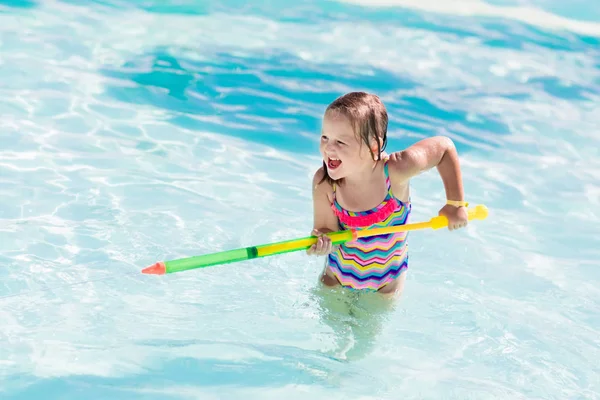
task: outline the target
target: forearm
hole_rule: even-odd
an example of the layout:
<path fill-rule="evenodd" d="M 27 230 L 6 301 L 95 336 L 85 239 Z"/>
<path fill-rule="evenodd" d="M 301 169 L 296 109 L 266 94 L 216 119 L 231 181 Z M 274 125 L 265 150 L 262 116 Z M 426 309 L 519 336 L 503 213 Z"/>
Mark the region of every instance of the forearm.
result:
<path fill-rule="evenodd" d="M 464 201 L 464 193 L 462 177 L 458 153 L 454 144 L 449 138 L 445 143 L 443 156 L 437 166 L 437 169 L 442 179 L 446 194 L 447 200 Z"/>

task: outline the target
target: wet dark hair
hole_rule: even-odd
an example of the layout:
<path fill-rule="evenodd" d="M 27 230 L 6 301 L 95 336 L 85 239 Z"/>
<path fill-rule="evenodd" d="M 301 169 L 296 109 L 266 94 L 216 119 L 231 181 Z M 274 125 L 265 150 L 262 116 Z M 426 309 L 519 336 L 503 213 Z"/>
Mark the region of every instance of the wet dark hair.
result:
<path fill-rule="evenodd" d="M 371 141 L 375 139 L 378 147 L 377 152 L 377 158 L 379 158 L 387 145 L 388 113 L 385 106 L 378 96 L 364 92 L 350 92 L 335 99 L 326 109 L 325 115 L 334 112 L 338 112 L 348 118 L 353 128 L 355 133 L 368 147 L 375 161 L 375 155 L 371 147 Z M 326 163 L 327 162 L 323 161 L 324 176 L 320 183 L 326 180 L 330 183 L 340 183 L 344 179 L 337 180 L 333 180 L 328 174 Z"/>

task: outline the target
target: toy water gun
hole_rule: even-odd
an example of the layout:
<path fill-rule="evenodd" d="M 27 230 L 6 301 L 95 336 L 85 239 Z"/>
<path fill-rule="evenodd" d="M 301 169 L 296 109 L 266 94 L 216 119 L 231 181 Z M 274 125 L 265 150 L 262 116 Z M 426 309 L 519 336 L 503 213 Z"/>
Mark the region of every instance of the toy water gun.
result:
<path fill-rule="evenodd" d="M 317 242 L 318 236 L 308 236 L 289 240 L 230 250 L 209 254 L 158 262 L 143 269 L 141 273 L 161 275 L 217 265 L 264 257 L 307 249 Z M 327 233 L 334 245 L 343 243 L 364 237 L 430 228 L 435 230 L 449 226 L 446 216 L 436 216 L 425 222 L 413 223 L 397 226 L 359 230 L 346 230 Z M 484 220 L 488 215 L 488 209 L 483 205 L 478 205 L 468 210 L 468 220 Z"/>

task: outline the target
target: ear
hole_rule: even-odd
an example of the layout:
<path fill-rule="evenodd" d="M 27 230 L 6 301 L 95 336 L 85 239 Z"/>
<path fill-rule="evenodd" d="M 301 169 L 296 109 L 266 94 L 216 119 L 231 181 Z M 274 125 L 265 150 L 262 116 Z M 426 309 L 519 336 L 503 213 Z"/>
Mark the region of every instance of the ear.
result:
<path fill-rule="evenodd" d="M 374 156 L 373 155 L 375 161 L 379 159 L 378 150 L 382 147 L 383 143 L 382 139 L 378 137 L 377 139 L 372 139 L 371 144 L 371 150 Z M 378 144 L 379 141 L 379 146 Z"/>

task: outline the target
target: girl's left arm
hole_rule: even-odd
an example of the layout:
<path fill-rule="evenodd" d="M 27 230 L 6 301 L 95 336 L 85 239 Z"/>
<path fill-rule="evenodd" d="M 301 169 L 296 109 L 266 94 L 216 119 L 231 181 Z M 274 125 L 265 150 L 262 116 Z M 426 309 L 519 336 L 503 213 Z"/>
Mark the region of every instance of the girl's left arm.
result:
<path fill-rule="evenodd" d="M 457 151 L 453 141 L 449 138 L 444 136 L 435 136 L 420 141 L 402 151 L 390 155 L 390 174 L 399 182 L 406 182 L 416 175 L 436 167 L 443 181 L 447 200 L 464 202 L 464 191 L 459 159 Z M 445 215 L 449 220 L 449 229 L 456 229 L 467 225 L 468 217 L 465 207 L 461 206 L 445 205 L 440 211 L 440 215 Z"/>

